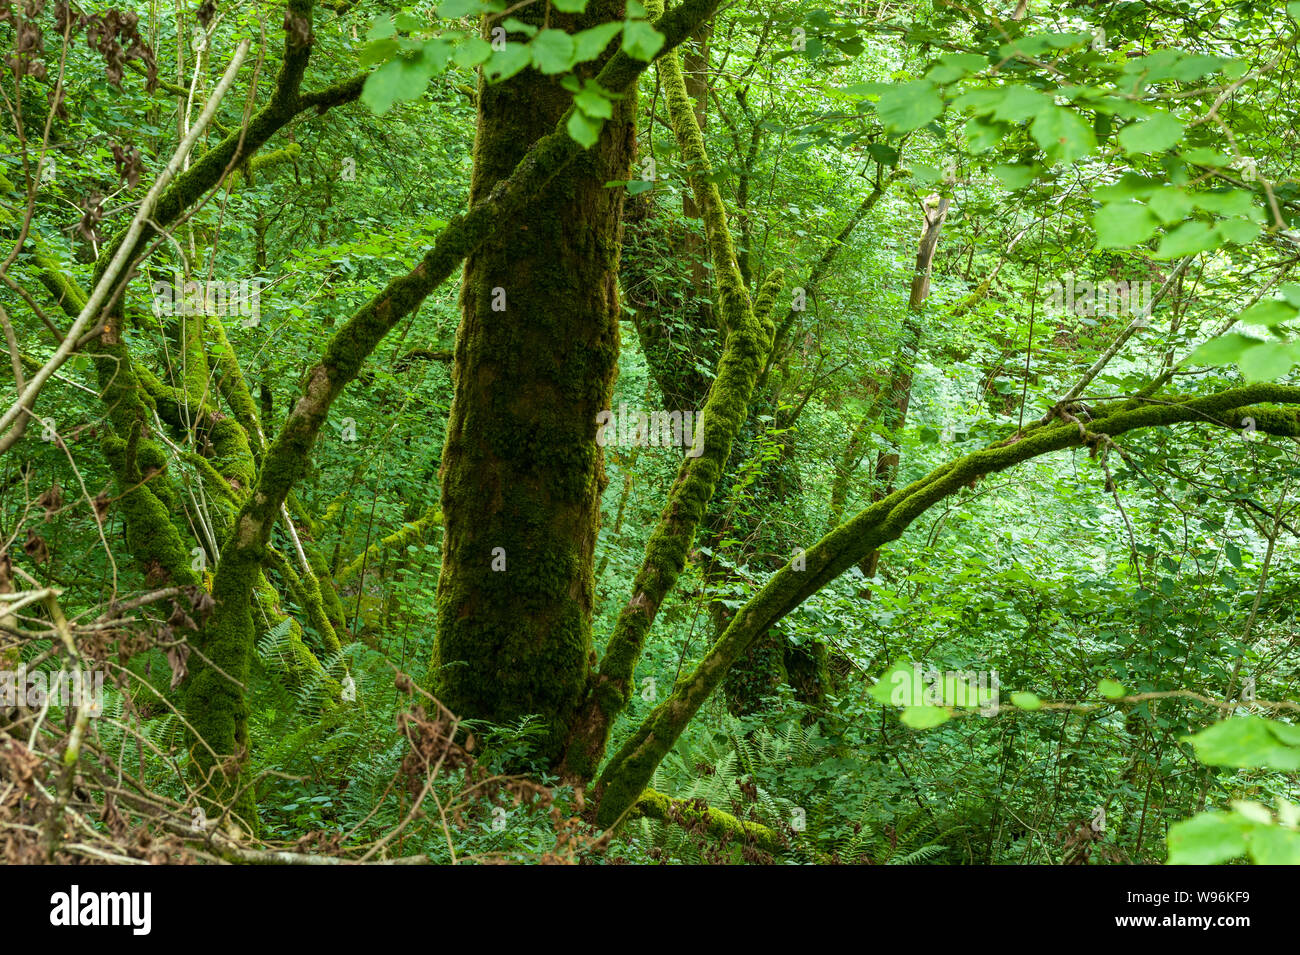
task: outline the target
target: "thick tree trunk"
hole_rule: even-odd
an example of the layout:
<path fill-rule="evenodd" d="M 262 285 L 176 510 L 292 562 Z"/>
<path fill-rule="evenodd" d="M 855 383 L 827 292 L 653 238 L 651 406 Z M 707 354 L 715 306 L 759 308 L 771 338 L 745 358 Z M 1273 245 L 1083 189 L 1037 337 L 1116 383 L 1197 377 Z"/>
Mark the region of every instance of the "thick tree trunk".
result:
<path fill-rule="evenodd" d="M 442 702 L 461 716 L 505 723 L 532 713 L 546 723 L 545 757 L 556 759 L 587 682 L 592 653 L 593 555 L 605 478 L 602 454 L 595 441 L 597 413 L 610 407 L 619 347 L 617 278 L 623 192 L 603 184 L 628 179 L 635 135 L 635 96 L 631 92 L 615 104 L 598 143 L 568 166 L 535 201 L 526 220 L 503 226 L 466 261 L 450 415 L 441 473 L 445 537 L 439 596 L 434 686 Z M 572 100 L 556 79 L 530 69 L 499 85 L 481 83 L 471 204 L 509 174 L 532 144 L 553 130 Z M 621 3 L 592 3 L 583 17 L 559 25 L 573 32 L 621 16 Z"/>

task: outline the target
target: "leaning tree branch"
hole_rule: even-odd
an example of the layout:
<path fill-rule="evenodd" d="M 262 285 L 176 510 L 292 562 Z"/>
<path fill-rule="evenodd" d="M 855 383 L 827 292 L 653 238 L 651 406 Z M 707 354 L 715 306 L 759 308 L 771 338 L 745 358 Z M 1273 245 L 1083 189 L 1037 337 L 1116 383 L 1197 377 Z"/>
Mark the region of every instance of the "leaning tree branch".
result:
<path fill-rule="evenodd" d="M 804 554 L 798 567 L 787 563 L 737 615 L 693 672 L 647 718 L 606 766 L 598 782 L 603 790 L 596 821 L 604 823 L 617 818 L 639 799 L 661 760 L 734 663 L 758 637 L 772 629 L 778 621 L 872 551 L 897 538 L 930 507 L 984 477 L 1042 455 L 1073 447 L 1100 448 L 1117 436 L 1135 430 L 1186 423 L 1238 428 L 1246 417 L 1254 419 L 1256 431 L 1300 437 L 1300 407 L 1300 387 L 1260 383 L 1201 397 L 1184 397 L 1167 401 L 1119 405 L 1113 410 L 1098 409 L 1098 417 L 1086 424 L 1073 417 L 1023 436 L 1017 435 L 948 463 L 863 510 L 850 521 L 829 533 Z"/>

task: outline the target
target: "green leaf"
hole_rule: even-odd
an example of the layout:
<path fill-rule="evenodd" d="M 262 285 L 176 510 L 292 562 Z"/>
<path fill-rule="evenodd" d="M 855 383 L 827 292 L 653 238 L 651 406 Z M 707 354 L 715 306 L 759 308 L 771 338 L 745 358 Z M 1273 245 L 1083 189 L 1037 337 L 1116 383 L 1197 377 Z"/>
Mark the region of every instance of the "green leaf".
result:
<path fill-rule="evenodd" d="M 485 72 L 490 80 L 497 81 L 514 76 L 528 66 L 531 61 L 532 53 L 528 45 L 512 42 L 501 49 L 495 51 L 484 67 Z"/>
<path fill-rule="evenodd" d="M 1051 98 L 1038 91 L 1024 85 L 1012 85 L 1000 89 L 1001 96 L 992 112 L 993 118 L 1021 124 L 1052 106 Z"/>
<path fill-rule="evenodd" d="M 1294 828 L 1300 828 L 1300 805 L 1293 803 L 1282 797 L 1278 797 L 1278 813 L 1279 821 L 1284 825 Z"/>
<path fill-rule="evenodd" d="M 967 91 L 958 96 L 953 102 L 954 108 L 960 110 L 969 108 L 978 114 L 986 115 L 991 113 L 1002 100 L 1004 95 L 1003 88 L 980 88 Z"/>
<path fill-rule="evenodd" d="M 1187 360 L 1187 364 L 1200 365 L 1221 366 L 1236 363 L 1246 350 L 1260 343 L 1260 340 L 1237 332 L 1232 332 L 1207 341 L 1195 350 Z"/>
<path fill-rule="evenodd" d="M 1170 114 L 1158 111 L 1153 117 L 1125 126 L 1118 135 L 1118 141 L 1128 155 L 1158 153 L 1170 149 L 1183 137 L 1184 125 Z"/>
<path fill-rule="evenodd" d="M 1220 236 L 1208 223 L 1197 221 L 1188 221 L 1164 236 L 1155 257 L 1161 259 L 1179 258 L 1215 248 L 1220 244 Z"/>
<path fill-rule="evenodd" d="M 429 40 L 422 45 L 419 63 L 426 79 L 445 70 L 455 49 L 455 42 L 450 38 L 454 34 L 443 34 Z"/>
<path fill-rule="evenodd" d="M 1195 199 L 1183 189 L 1171 186 L 1166 186 L 1152 192 L 1147 201 L 1150 209 L 1163 223 L 1181 222 L 1188 218 L 1196 206 Z"/>
<path fill-rule="evenodd" d="M 489 59 L 493 51 L 490 43 L 480 37 L 471 37 L 456 46 L 452 59 L 459 67 L 470 68 L 480 65 Z"/>
<path fill-rule="evenodd" d="M 924 689 L 916 667 L 907 659 L 899 659 L 890 668 L 868 691 L 868 695 L 883 705 L 907 706 L 921 704 Z"/>
<path fill-rule="evenodd" d="M 551 0 L 552 5 L 561 12 L 568 13 L 579 13 L 584 12 L 587 5 L 588 0 Z"/>
<path fill-rule="evenodd" d="M 900 721 L 910 728 L 919 730 L 933 728 L 951 719 L 951 711 L 944 707 L 921 705 L 923 706 L 909 706 L 904 709 L 900 717 Z"/>
<path fill-rule="evenodd" d="M 612 105 L 609 99 L 588 86 L 574 96 L 574 105 L 588 116 L 595 118 L 612 118 Z"/>
<path fill-rule="evenodd" d="M 1110 679 L 1102 679 L 1098 685 L 1098 692 L 1102 695 L 1109 699 L 1117 699 L 1123 697 L 1126 693 L 1124 686 L 1118 682 Z"/>
<path fill-rule="evenodd" d="M 1258 865 L 1300 865 L 1300 832 L 1277 825 L 1257 825 L 1249 835 L 1250 858 Z"/>
<path fill-rule="evenodd" d="M 1189 163 L 1214 167 L 1225 167 L 1230 165 L 1232 161 L 1231 157 L 1224 153 L 1209 147 L 1200 146 L 1184 149 L 1180 154 L 1183 160 Z"/>
<path fill-rule="evenodd" d="M 982 55 L 967 53 L 950 53 L 941 57 L 936 65 L 927 72 L 926 78 L 935 83 L 942 84 L 947 84 L 962 78 L 971 73 L 977 72 L 988 66 L 988 58 Z"/>
<path fill-rule="evenodd" d="M 1011 694 L 1011 701 L 1017 708 L 1028 710 L 1040 710 L 1043 704 L 1040 698 L 1032 692 L 1022 691 Z"/>
<path fill-rule="evenodd" d="M 974 153 L 984 152 L 996 145 L 1002 140 L 1004 133 L 1004 124 L 996 123 L 991 123 L 980 118 L 972 118 L 965 124 L 964 133 L 969 149 Z"/>
<path fill-rule="evenodd" d="M 621 49 L 628 55 L 647 62 L 652 60 L 666 41 L 666 37 L 643 20 L 631 20 L 624 24 Z"/>
<path fill-rule="evenodd" d="M 877 81 L 872 81 L 853 84 L 840 88 L 838 92 L 854 98 L 871 97 L 878 97 L 887 90 L 891 88 L 893 84 Z"/>
<path fill-rule="evenodd" d="M 1267 728 L 1277 739 L 1287 745 L 1300 747 L 1300 726 L 1275 720 L 1269 720 Z"/>
<path fill-rule="evenodd" d="M 540 72 L 547 74 L 556 74 L 568 71 L 576 63 L 576 45 L 572 37 L 561 29 L 547 29 L 541 31 L 531 42 L 532 60 Z"/>
<path fill-rule="evenodd" d="M 989 172 L 1007 188 L 1011 190 L 1022 189 L 1031 182 L 1034 177 L 1035 171 L 1033 167 L 1004 165 L 1000 164 L 993 167 Z"/>
<path fill-rule="evenodd" d="M 1048 155 L 1060 161 L 1071 162 L 1091 153 L 1096 147 L 1095 135 L 1091 127 L 1072 111 L 1064 107 L 1050 105 L 1037 115 L 1030 128 L 1035 140 Z"/>
<path fill-rule="evenodd" d="M 407 11 L 400 11 L 396 16 L 394 22 L 395 26 L 398 31 L 408 33 L 420 30 L 427 25 L 425 20 Z"/>
<path fill-rule="evenodd" d="M 1268 342 L 1259 344 L 1246 350 L 1241 356 L 1238 362 L 1239 369 L 1248 382 L 1273 381 L 1286 375 L 1297 361 L 1295 346 L 1291 343 Z"/>
<path fill-rule="evenodd" d="M 1156 191 L 1161 188 L 1161 184 L 1152 179 L 1130 172 L 1124 174 L 1119 181 L 1111 185 L 1095 189 L 1092 196 L 1097 200 L 1108 203 L 1134 199 L 1146 200 Z"/>
<path fill-rule="evenodd" d="M 1139 244 L 1150 238 L 1158 226 L 1157 220 L 1145 206 L 1130 202 L 1113 202 L 1105 205 L 1095 212 L 1093 222 L 1099 248 L 1124 248 Z"/>
<path fill-rule="evenodd" d="M 1240 549 L 1238 545 L 1231 541 L 1226 541 L 1224 547 L 1226 559 L 1237 569 L 1242 569 L 1242 561 Z"/>
<path fill-rule="evenodd" d="M 578 62 L 586 62 L 596 58 L 601 54 L 612 40 L 623 28 L 622 22 L 611 22 L 587 29 L 573 35 L 577 48 L 577 54 L 576 58 Z"/>
<path fill-rule="evenodd" d="M 539 31 L 538 27 L 532 24 L 522 21 L 512 16 L 507 18 L 500 24 L 508 34 L 522 34 L 530 38 L 535 37 Z"/>
<path fill-rule="evenodd" d="M 388 111 L 395 102 L 413 100 L 422 94 L 426 88 L 430 73 L 418 64 L 402 58 L 398 58 L 389 61 L 368 76 L 363 87 L 360 99 L 375 115 L 381 115 Z"/>
<path fill-rule="evenodd" d="M 1197 206 L 1208 211 L 1215 212 L 1225 216 L 1237 216 L 1262 221 L 1264 214 L 1256 202 L 1253 193 L 1245 189 L 1228 189 L 1222 190 L 1196 193 L 1195 198 Z"/>
<path fill-rule="evenodd" d="M 572 138 L 584 147 L 588 149 L 596 143 L 603 125 L 603 120 L 588 117 L 576 108 L 569 117 L 566 128 Z"/>
<path fill-rule="evenodd" d="M 1294 319 L 1300 311 L 1292 304 L 1285 300 L 1268 300 L 1257 303 L 1240 314 L 1238 321 L 1243 325 L 1258 325 L 1272 327 Z"/>
<path fill-rule="evenodd" d="M 883 165 L 892 166 L 898 165 L 899 155 L 897 149 L 882 143 L 871 143 L 867 145 L 867 152 L 873 160 Z"/>
<path fill-rule="evenodd" d="M 1219 222 L 1216 227 L 1219 234 L 1227 241 L 1240 245 L 1246 245 L 1254 241 L 1261 234 L 1262 229 L 1257 223 L 1241 218 L 1231 218 Z"/>
<path fill-rule="evenodd" d="M 392 17 L 382 17 L 375 19 L 368 31 L 366 37 L 367 40 L 375 40 L 393 37 L 397 29 Z"/>
<path fill-rule="evenodd" d="M 1231 61 L 1218 56 L 1199 54 L 1193 54 L 1184 56 L 1174 69 L 1174 78 L 1185 83 L 1190 83 L 1218 70 L 1231 65 Z"/>
<path fill-rule="evenodd" d="M 904 84 L 893 86 L 882 93 L 875 107 L 880 119 L 890 131 L 902 132 L 911 131 L 928 123 L 942 114 L 944 107 L 942 99 L 933 85 L 925 81 L 915 81 Z"/>
<path fill-rule="evenodd" d="M 1234 812 L 1257 824 L 1270 825 L 1274 822 L 1272 813 L 1264 804 L 1251 800 L 1232 800 L 1230 804 Z"/>
<path fill-rule="evenodd" d="M 437 7 L 438 16 L 445 19 L 458 19 L 476 14 L 481 10 L 478 0 L 446 0 Z"/>
<path fill-rule="evenodd" d="M 1300 770 L 1300 740 L 1293 736 L 1298 727 L 1255 716 L 1230 718 L 1183 739 L 1192 745 L 1198 760 L 1206 765 L 1245 768 L 1264 768 L 1292 772 Z"/>
<path fill-rule="evenodd" d="M 369 67 L 389 60 L 399 51 L 400 47 L 398 41 L 390 37 L 377 39 L 369 42 L 360 51 L 359 60 L 361 67 Z"/>
<path fill-rule="evenodd" d="M 1172 865 L 1216 865 L 1247 855 L 1246 838 L 1253 825 L 1245 818 L 1225 813 L 1203 813 L 1170 827 L 1167 839 L 1169 850 L 1168 862 Z"/>
<path fill-rule="evenodd" d="M 927 184 L 934 184 L 942 181 L 944 173 L 936 167 L 925 163 L 918 162 L 910 165 L 910 172 L 913 178 L 920 183 Z"/>

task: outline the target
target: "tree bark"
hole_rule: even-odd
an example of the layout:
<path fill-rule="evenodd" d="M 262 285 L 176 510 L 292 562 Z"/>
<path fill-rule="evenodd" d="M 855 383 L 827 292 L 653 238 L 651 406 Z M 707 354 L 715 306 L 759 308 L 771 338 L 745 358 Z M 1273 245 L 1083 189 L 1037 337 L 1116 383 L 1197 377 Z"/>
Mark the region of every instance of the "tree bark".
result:
<path fill-rule="evenodd" d="M 602 452 L 596 443 L 597 414 L 610 407 L 619 351 L 618 270 L 624 190 L 604 186 L 609 180 L 628 180 L 635 136 L 636 91 L 631 90 L 614 105 L 597 144 L 569 164 L 533 202 L 517 230 L 501 230 L 466 259 L 455 355 L 454 391 L 441 470 L 444 553 L 438 592 L 438 638 L 434 657 L 436 694 L 461 717 L 507 723 L 532 714 L 543 720 L 545 758 L 558 759 L 567 729 L 585 690 L 592 651 L 591 625 L 594 603 L 593 558 L 605 477 Z M 480 82 L 471 205 L 509 174 L 534 143 L 553 131 L 572 99 L 555 78 L 530 69 L 500 84 Z M 621 16 L 621 5 L 605 0 L 558 24 L 571 33 Z M 543 9 L 523 9 L 518 15 L 542 23 Z"/>

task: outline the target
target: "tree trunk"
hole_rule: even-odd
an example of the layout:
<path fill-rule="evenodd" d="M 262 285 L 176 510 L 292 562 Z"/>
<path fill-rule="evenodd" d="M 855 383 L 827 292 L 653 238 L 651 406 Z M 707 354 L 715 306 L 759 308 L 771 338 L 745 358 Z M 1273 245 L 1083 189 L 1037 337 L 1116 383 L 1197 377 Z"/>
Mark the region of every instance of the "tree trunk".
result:
<path fill-rule="evenodd" d="M 537 714 L 545 724 L 543 757 L 557 760 L 569 724 L 586 688 L 592 653 L 593 555 L 606 476 L 596 438 L 596 414 L 610 406 L 619 348 L 617 284 L 623 190 L 604 186 L 609 180 L 627 180 L 635 135 L 635 94 L 616 101 L 598 142 L 561 172 L 532 204 L 527 220 L 502 227 L 466 260 L 455 354 L 454 391 L 441 472 L 444 550 L 439 588 L 434 683 L 441 701 L 460 716 L 502 723 Z M 538 139 L 552 131 L 572 100 L 557 80 L 530 69 L 500 84 L 480 83 L 471 203 L 488 194 Z M 551 17 L 570 32 L 621 17 L 621 3 L 592 3 L 580 18 Z M 521 9 L 516 15 L 541 22 L 542 10 Z"/>
<path fill-rule="evenodd" d="M 696 33 L 683 52 L 684 78 L 688 97 L 692 101 L 696 121 L 702 133 L 707 128 L 707 112 L 709 85 L 709 43 L 712 28 L 706 22 Z M 707 265 L 709 252 L 700 229 L 694 225 L 700 218 L 700 212 L 689 189 L 682 194 L 682 212 L 687 225 L 681 256 L 689 263 L 692 282 L 698 299 L 707 299 L 712 287 Z M 700 310 L 708 325 L 712 325 L 712 307 L 705 304 Z"/>

